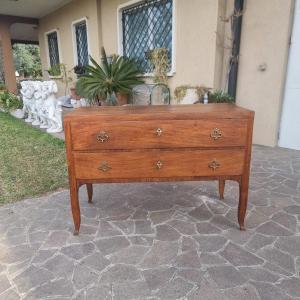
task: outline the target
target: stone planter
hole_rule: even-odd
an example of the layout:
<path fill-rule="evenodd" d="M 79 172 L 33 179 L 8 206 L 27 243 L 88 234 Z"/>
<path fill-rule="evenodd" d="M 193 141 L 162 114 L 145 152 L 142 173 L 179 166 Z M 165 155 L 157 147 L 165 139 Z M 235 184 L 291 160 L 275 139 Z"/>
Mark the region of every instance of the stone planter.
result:
<path fill-rule="evenodd" d="M 73 108 L 77 109 L 75 108 L 80 108 L 81 107 L 81 103 L 80 99 L 77 99 L 71 98 L 71 101 L 70 101 L 73 107 Z"/>
<path fill-rule="evenodd" d="M 193 104 L 197 102 L 198 100 L 199 102 L 199 97 L 197 91 L 197 89 L 193 88 L 188 88 L 186 91 L 186 93 L 182 100 L 181 99 L 180 104 Z"/>
<path fill-rule="evenodd" d="M 17 110 L 10 111 L 10 114 L 16 118 L 21 119 L 23 119 L 25 116 L 24 111 L 21 109 L 15 109 Z"/>

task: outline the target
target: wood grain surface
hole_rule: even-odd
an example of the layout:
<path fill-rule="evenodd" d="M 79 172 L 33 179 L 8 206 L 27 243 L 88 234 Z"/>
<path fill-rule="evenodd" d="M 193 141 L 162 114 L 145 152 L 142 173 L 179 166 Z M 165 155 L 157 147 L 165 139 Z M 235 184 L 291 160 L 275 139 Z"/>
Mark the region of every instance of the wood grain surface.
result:
<path fill-rule="evenodd" d="M 218 119 L 216 120 L 207 120 L 204 122 L 200 120 L 178 120 L 144 121 L 96 122 L 84 122 L 73 124 L 71 127 L 73 139 L 73 150 L 91 150 L 114 149 L 161 148 L 218 147 L 223 147 L 246 146 L 247 124 L 240 119 L 235 120 L 227 119 Z M 221 136 L 212 137 L 215 129 Z M 100 140 L 102 134 L 106 134 L 106 140 Z"/>
<path fill-rule="evenodd" d="M 123 182 L 201 180 L 219 180 L 220 199 L 224 199 L 225 180 L 237 180 L 240 186 L 238 210 L 238 220 L 241 230 L 245 229 L 244 221 L 247 207 L 254 112 L 229 104 L 210 104 L 208 105 L 153 106 L 136 106 L 108 107 L 77 109 L 65 115 L 64 122 L 69 175 L 71 206 L 75 230 L 74 235 L 79 234 L 81 220 L 78 193 L 79 186 L 86 184 L 89 202 L 92 202 L 94 183 L 114 182 Z"/>
<path fill-rule="evenodd" d="M 180 177 L 221 175 L 241 175 L 243 172 L 245 151 L 241 150 L 213 150 L 171 151 L 164 151 L 156 150 L 154 151 L 118 152 L 90 153 L 74 153 L 75 173 L 76 178 L 81 179 L 130 178 L 132 179 L 149 177 L 154 178 L 173 177 L 176 181 L 176 177 Z M 214 170 L 210 165 L 214 160 L 219 166 Z"/>

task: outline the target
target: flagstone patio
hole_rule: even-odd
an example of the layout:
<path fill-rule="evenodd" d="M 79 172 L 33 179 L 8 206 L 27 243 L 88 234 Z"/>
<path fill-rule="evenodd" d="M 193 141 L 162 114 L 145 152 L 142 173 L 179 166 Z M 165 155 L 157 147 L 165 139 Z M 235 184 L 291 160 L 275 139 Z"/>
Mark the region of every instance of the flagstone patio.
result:
<path fill-rule="evenodd" d="M 112 299 L 116 300 L 137 299 L 186 299 L 191 300 L 210 299 L 250 299 L 275 300 L 300 299 L 300 152 L 282 149 L 276 149 L 254 146 L 251 182 L 246 232 L 240 232 L 237 227 L 236 212 L 238 192 L 236 183 L 227 184 L 224 202 L 218 199 L 216 182 L 206 182 L 127 184 L 96 185 L 93 205 L 88 205 L 85 190 L 81 190 L 82 220 L 81 235 L 72 236 L 72 221 L 70 212 L 68 191 L 63 191 L 36 199 L 30 199 L 0 208 L 0 300 L 23 299 Z"/>

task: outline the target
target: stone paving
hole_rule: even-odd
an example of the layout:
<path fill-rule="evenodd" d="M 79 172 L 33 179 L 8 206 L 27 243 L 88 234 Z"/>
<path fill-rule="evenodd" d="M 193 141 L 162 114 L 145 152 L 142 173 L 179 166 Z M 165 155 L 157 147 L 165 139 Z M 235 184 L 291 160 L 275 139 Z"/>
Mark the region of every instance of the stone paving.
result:
<path fill-rule="evenodd" d="M 30 199 L 0 208 L 0 300 L 25 299 L 78 299 L 106 299 L 110 300 L 143 299 L 153 300 L 178 299 L 190 300 L 203 299 L 284 300 L 300 298 L 300 152 L 281 149 L 276 149 L 254 146 L 248 215 L 246 220 L 247 232 L 240 232 L 237 227 L 236 212 L 238 192 L 237 183 L 227 183 L 224 202 L 218 199 L 217 186 L 215 182 L 157 183 L 137 184 L 108 184 L 95 186 L 94 204 L 88 205 L 85 188 L 81 190 L 82 220 L 81 235 L 74 237 L 72 233 L 73 228 L 70 212 L 68 190 L 36 199 Z"/>

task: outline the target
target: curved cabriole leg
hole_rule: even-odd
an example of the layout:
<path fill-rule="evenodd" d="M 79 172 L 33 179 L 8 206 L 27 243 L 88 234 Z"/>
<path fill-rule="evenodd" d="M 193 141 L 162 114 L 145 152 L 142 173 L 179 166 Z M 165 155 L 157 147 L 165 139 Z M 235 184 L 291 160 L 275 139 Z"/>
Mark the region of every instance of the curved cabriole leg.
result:
<path fill-rule="evenodd" d="M 219 179 L 219 194 L 220 200 L 223 200 L 224 198 L 225 180 L 223 179 Z"/>
<path fill-rule="evenodd" d="M 93 193 L 93 185 L 91 184 L 86 184 L 87 191 L 88 197 L 88 203 L 92 203 Z"/>
<path fill-rule="evenodd" d="M 238 220 L 240 228 L 240 230 L 244 231 L 245 229 L 245 227 L 244 222 L 247 208 L 248 196 L 248 180 L 244 178 L 242 178 L 239 184 L 239 197 L 238 216 Z"/>
<path fill-rule="evenodd" d="M 79 233 L 81 220 L 80 211 L 79 201 L 78 192 L 78 188 L 76 185 L 70 187 L 71 206 L 71 207 L 74 224 L 74 235 L 78 235 Z"/>

